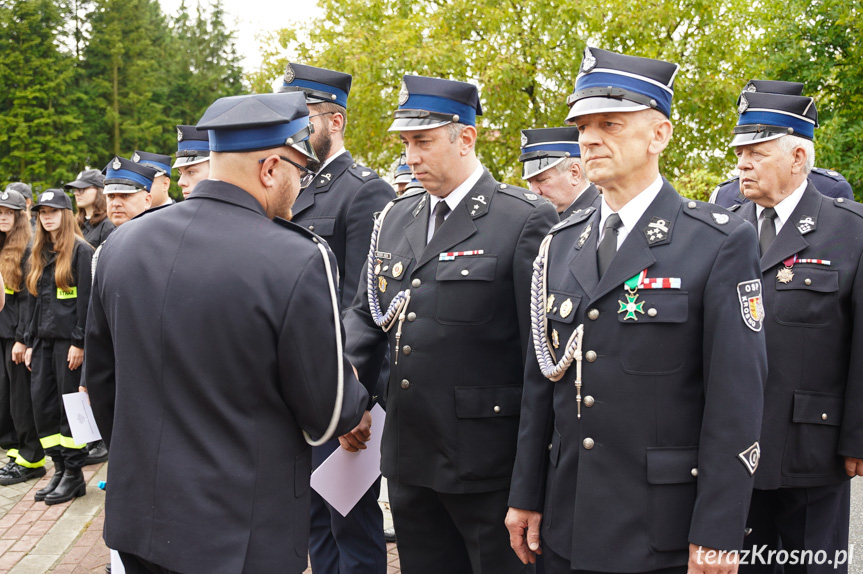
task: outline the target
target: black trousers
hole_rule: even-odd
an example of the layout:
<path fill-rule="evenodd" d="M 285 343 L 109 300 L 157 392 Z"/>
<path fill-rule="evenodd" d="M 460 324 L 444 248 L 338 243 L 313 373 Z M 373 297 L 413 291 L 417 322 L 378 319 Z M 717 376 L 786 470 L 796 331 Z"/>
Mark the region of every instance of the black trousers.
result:
<path fill-rule="evenodd" d="M 428 488 L 404 484 L 388 478 L 389 497 L 397 536 L 401 569 L 404 574 L 508 574 L 534 573 L 534 565 L 523 565 L 510 546 L 508 533 L 504 521 L 508 506 L 508 490 L 469 494 L 453 494 L 441 493 Z"/>
<path fill-rule="evenodd" d="M 31 364 L 31 396 L 36 427 L 43 449 L 53 458 L 61 458 L 67 468 L 75 469 L 83 466 L 87 454 L 86 445 L 76 445 L 72 438 L 62 400 L 62 394 L 77 392 L 81 376 L 81 367 L 73 371 L 69 369 L 67 359 L 71 341 L 63 339 L 38 339 L 34 341 Z"/>
<path fill-rule="evenodd" d="M 12 349 L 15 343 L 13 339 L 0 339 L 0 394 L 2 398 L 0 404 L 6 403 L 17 440 L 17 462 L 23 466 L 30 467 L 44 466 L 45 454 L 36 429 L 31 398 L 31 383 L 30 372 L 24 363 L 15 364 L 12 360 Z M 2 410 L 0 415 L 5 417 L 5 410 Z M 0 405 L 0 409 L 7 408 Z"/>
<path fill-rule="evenodd" d="M 0 448 L 13 452 L 9 453 L 10 458 L 14 456 L 18 448 L 18 439 L 12 415 L 12 390 L 10 377 L 8 371 L 0 372 Z M 11 347 L 9 347 L 9 352 L 11 356 Z M 2 349 L 5 351 L 5 344 Z M 4 344 L 6 339 L 2 339 Z"/>
<path fill-rule="evenodd" d="M 598 572 L 572 569 L 570 559 L 561 556 L 543 546 L 543 552 L 542 557 L 546 574 L 613 574 L 613 572 Z M 686 574 L 688 567 L 682 566 L 643 572 L 639 574 Z"/>
<path fill-rule="evenodd" d="M 179 574 L 179 573 L 155 564 L 133 554 L 122 552 L 118 552 L 124 567 L 126 574 Z"/>
<path fill-rule="evenodd" d="M 378 500 L 380 489 L 379 478 L 363 496 L 352 510 L 344 517 L 321 497 L 315 490 L 311 490 L 310 561 L 314 574 L 387 574 L 386 544 L 383 532 L 383 515 Z M 316 469 L 340 446 L 337 439 L 313 448 L 313 465 Z"/>
<path fill-rule="evenodd" d="M 767 547 L 756 555 L 751 554 L 747 565 L 740 565 L 740 574 L 804 574 L 823 573 L 848 574 L 847 553 L 849 541 L 850 501 L 850 479 L 836 485 L 802 488 L 784 488 L 773 490 L 754 489 L 747 522 L 752 531 L 744 540 L 744 550 Z M 823 552 L 824 563 L 819 565 L 817 558 L 801 560 L 804 564 L 792 564 L 791 556 L 779 555 L 768 561 L 769 550 L 793 552 L 798 556 L 803 556 L 802 551 Z M 843 552 L 845 556 L 844 565 L 842 560 Z"/>

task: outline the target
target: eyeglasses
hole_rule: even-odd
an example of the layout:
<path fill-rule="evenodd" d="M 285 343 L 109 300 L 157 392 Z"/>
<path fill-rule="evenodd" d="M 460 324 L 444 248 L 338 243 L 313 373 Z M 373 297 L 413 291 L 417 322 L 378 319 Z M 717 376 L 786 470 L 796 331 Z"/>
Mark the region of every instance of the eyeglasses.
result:
<path fill-rule="evenodd" d="M 281 160 L 290 163 L 299 170 L 301 175 L 300 180 L 301 189 L 307 187 L 313 180 L 315 176 L 315 172 L 306 167 L 299 164 L 283 156 L 277 156 Z M 259 159 L 259 164 L 263 164 L 266 159 L 267 158 Z"/>

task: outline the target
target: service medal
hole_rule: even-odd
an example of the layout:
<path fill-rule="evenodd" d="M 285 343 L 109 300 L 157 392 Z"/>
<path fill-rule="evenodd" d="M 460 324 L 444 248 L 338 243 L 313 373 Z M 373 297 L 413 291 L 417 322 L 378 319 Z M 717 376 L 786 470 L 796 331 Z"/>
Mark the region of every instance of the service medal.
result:
<path fill-rule="evenodd" d="M 394 278 L 399 278 L 401 275 L 403 271 L 403 266 L 401 262 L 397 262 L 393 267 L 392 270 L 392 274 Z"/>
<path fill-rule="evenodd" d="M 557 331 L 553 329 L 552 334 L 552 342 L 555 349 L 559 348 L 560 343 L 559 339 L 559 335 Z"/>
<path fill-rule="evenodd" d="M 561 305 L 560 310 L 560 314 L 562 318 L 566 319 L 571 313 L 573 309 L 573 305 L 571 299 L 567 298 Z"/>
<path fill-rule="evenodd" d="M 387 287 L 387 282 L 386 278 L 382 276 L 378 278 L 378 285 L 379 289 L 382 293 L 386 291 Z"/>
<path fill-rule="evenodd" d="M 781 283 L 786 284 L 791 282 L 794 276 L 793 269 L 789 267 L 785 267 L 778 270 L 777 275 L 777 280 Z"/>
<path fill-rule="evenodd" d="M 375 266 L 374 269 L 374 273 L 375 275 L 379 275 L 381 271 L 381 263 L 382 262 L 378 261 Z"/>
<path fill-rule="evenodd" d="M 553 308 L 555 300 L 555 295 L 553 294 L 548 297 L 547 302 L 546 309 L 547 313 L 550 313 Z"/>
<path fill-rule="evenodd" d="M 637 302 L 636 301 L 639 295 L 636 293 L 626 293 L 625 296 L 628 302 L 618 301 L 620 306 L 618 314 L 625 312 L 624 321 L 630 319 L 637 321 L 636 312 L 644 314 L 643 306 L 644 306 L 645 301 Z"/>

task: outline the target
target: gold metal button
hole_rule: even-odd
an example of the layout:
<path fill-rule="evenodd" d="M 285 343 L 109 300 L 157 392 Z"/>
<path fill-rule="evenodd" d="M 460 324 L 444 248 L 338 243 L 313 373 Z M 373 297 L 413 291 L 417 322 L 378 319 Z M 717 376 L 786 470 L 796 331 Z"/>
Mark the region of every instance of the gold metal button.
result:
<path fill-rule="evenodd" d="M 403 354 L 406 355 L 406 356 L 411 354 L 412 350 L 412 348 L 408 345 L 404 345 L 402 349 Z"/>
<path fill-rule="evenodd" d="M 408 312 L 407 319 L 408 321 L 413 322 L 416 318 L 416 313 L 414 312 L 410 312 L 409 314 Z"/>
<path fill-rule="evenodd" d="M 828 419 L 828 415 L 827 413 L 823 413 L 821 416 L 822 420 L 826 420 L 825 421 Z"/>
<path fill-rule="evenodd" d="M 591 350 L 585 353 L 585 358 L 588 362 L 592 362 L 596 361 L 597 357 L 597 353 L 595 351 Z"/>
<path fill-rule="evenodd" d="M 697 477 L 698 475 L 698 468 L 692 468 L 691 470 L 691 474 L 693 477 Z"/>
<path fill-rule="evenodd" d="M 493 410 L 494 410 L 495 413 L 500 413 L 501 411 L 501 410 L 500 406 L 496 405 L 495 405 Z"/>
<path fill-rule="evenodd" d="M 314 231 L 315 228 L 314 225 L 309 225 L 309 227 L 308 227 L 310 231 Z"/>
<path fill-rule="evenodd" d="M 410 386 L 410 384 L 408 380 L 407 379 L 403 379 L 401 382 L 401 388 L 404 389 L 408 389 Z"/>
<path fill-rule="evenodd" d="M 583 447 L 588 450 L 594 448 L 595 444 L 595 443 L 594 439 L 588 437 L 583 440 Z"/>
<path fill-rule="evenodd" d="M 594 308 L 589 310 L 587 314 L 588 318 L 592 320 L 596 320 L 599 316 L 599 311 Z"/>
<path fill-rule="evenodd" d="M 411 284 L 413 288 L 417 288 L 421 286 L 421 280 L 418 278 L 414 278 L 416 279 L 413 279 Z"/>
<path fill-rule="evenodd" d="M 812 284 L 812 280 L 810 278 L 806 278 L 804 281 L 805 285 L 807 285 L 807 286 Z"/>
<path fill-rule="evenodd" d="M 657 309 L 653 308 L 649 308 L 647 313 L 649 317 L 656 317 L 658 313 Z"/>
<path fill-rule="evenodd" d="M 595 400 L 593 396 L 589 395 L 588 395 L 583 398 L 583 403 L 585 407 L 591 407 L 595 404 Z"/>
<path fill-rule="evenodd" d="M 553 447 L 553 444 L 551 443 L 550 442 L 547 448 L 549 452 L 550 451 L 551 451 Z"/>

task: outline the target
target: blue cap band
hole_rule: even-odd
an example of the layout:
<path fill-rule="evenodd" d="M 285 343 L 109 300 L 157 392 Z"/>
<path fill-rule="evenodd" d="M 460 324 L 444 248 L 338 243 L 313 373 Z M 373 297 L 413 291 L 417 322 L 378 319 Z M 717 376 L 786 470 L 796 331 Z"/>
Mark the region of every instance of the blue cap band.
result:
<path fill-rule="evenodd" d="M 739 116 L 737 125 L 750 125 L 761 124 L 793 128 L 795 133 L 813 140 L 815 125 L 794 115 L 790 115 L 776 112 L 751 110 L 745 112 Z"/>
<path fill-rule="evenodd" d="M 439 113 L 459 115 L 458 123 L 475 126 L 476 122 L 476 108 L 444 97 L 418 94 L 410 94 L 408 100 L 398 109 L 416 109 Z"/>
<path fill-rule="evenodd" d="M 303 116 L 288 123 L 277 124 L 254 128 L 238 129 L 209 129 L 209 150 L 215 152 L 250 151 L 275 148 L 288 145 L 287 140 L 308 126 L 309 122 L 308 116 Z"/>
<path fill-rule="evenodd" d="M 581 157 L 579 144 L 575 142 L 549 142 L 526 146 L 521 149 L 522 154 L 544 151 L 551 152 L 568 152 L 571 157 Z"/>
<path fill-rule="evenodd" d="M 178 151 L 209 151 L 210 149 L 208 141 L 196 140 L 185 140 L 178 143 Z"/>
<path fill-rule="evenodd" d="M 321 83 L 303 79 L 295 79 L 289 84 L 284 84 L 284 86 L 307 88 L 318 91 L 335 94 L 337 99 L 333 100 L 328 100 L 347 109 L 347 104 L 348 94 L 342 90 L 331 85 Z"/>
<path fill-rule="evenodd" d="M 590 73 L 581 74 L 576 81 L 575 91 L 591 88 L 619 87 L 656 100 L 658 109 L 670 117 L 673 94 L 668 89 L 636 77 L 620 74 L 596 70 Z"/>
<path fill-rule="evenodd" d="M 149 192 L 151 189 L 152 181 L 142 175 L 139 174 L 132 171 L 123 169 L 115 170 L 109 167 L 106 176 L 106 184 L 110 184 L 112 179 L 121 179 L 130 180 L 140 184 L 144 188 Z"/>

